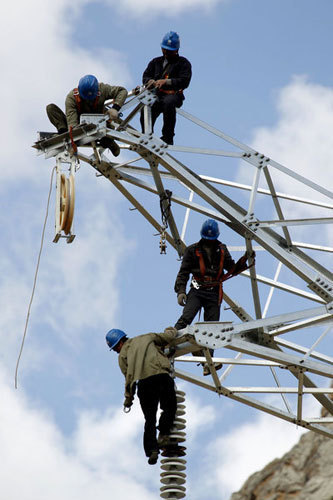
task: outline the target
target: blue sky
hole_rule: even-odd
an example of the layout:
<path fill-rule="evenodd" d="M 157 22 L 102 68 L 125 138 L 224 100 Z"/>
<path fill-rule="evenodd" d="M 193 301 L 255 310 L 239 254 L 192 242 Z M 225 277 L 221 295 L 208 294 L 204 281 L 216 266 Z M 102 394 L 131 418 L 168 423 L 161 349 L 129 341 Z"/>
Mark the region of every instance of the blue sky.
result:
<path fill-rule="evenodd" d="M 129 416 L 122 413 L 123 379 L 114 356 L 105 348 L 104 335 L 111 326 L 124 329 L 130 336 L 164 329 L 181 315 L 172 286 L 180 264 L 170 245 L 165 256 L 160 256 L 154 231 L 108 182 L 83 163 L 77 175 L 76 238 L 72 245 L 52 243 L 54 228 L 54 187 L 39 275 L 20 371 L 18 391 L 14 389 L 14 373 L 33 281 L 53 162 L 36 156 L 31 147 L 38 130 L 51 130 L 44 108 L 51 101 L 63 107 L 65 96 L 83 74 L 94 73 L 99 80 L 131 89 L 141 82 L 141 74 L 150 59 L 160 54 L 161 36 L 171 29 L 181 34 L 181 53 L 193 63 L 193 79 L 186 93 L 184 109 L 329 189 L 332 185 L 333 102 L 331 53 L 333 5 L 329 0 L 315 2 L 304 0 L 227 0 L 188 0 L 184 1 L 136 0 L 103 1 L 75 0 L 69 8 L 66 1 L 34 0 L 5 5 L 0 23 L 3 109 L 1 124 L 2 149 L 1 166 L 1 260 L 0 301 L 3 312 L 0 319 L 1 350 L 0 363 L 0 384 L 5 403 L 1 409 L 1 481 L 4 497 L 9 499 L 74 498 L 105 500 L 112 493 L 125 499 L 156 499 L 160 471 L 147 465 L 141 448 L 142 417 L 137 403 Z M 179 384 L 188 394 L 188 486 L 191 499 L 227 500 L 248 475 L 289 449 L 301 434 L 294 427 L 183 383 Z M 220 164 L 195 156 L 189 165 L 198 173 L 226 176 L 229 180 L 252 184 L 252 171 L 232 159 Z M 210 139 L 179 117 L 177 124 L 176 144 L 208 146 Z M 186 243 L 197 240 L 202 217 L 191 216 Z M 228 283 L 228 291 L 236 298 L 246 295 L 243 277 Z M 323 234 L 300 234 L 305 239 L 333 246 L 330 228 Z M 229 245 L 243 244 L 230 230 L 223 228 L 221 238 Z M 280 191 L 288 189 L 288 179 L 278 178 L 277 185 Z M 305 213 L 286 203 L 286 209 L 294 216 Z M 330 254 L 321 257 L 324 265 L 333 268 Z M 160 218 L 155 200 L 148 201 L 156 217 Z M 262 266 L 266 271 L 270 261 L 261 253 Z M 281 302 L 276 301 L 271 311 L 281 311 Z M 296 302 L 289 307 L 304 307 L 305 302 Z M 297 185 L 294 194 L 305 195 Z M 222 318 L 234 319 L 227 310 Z"/>

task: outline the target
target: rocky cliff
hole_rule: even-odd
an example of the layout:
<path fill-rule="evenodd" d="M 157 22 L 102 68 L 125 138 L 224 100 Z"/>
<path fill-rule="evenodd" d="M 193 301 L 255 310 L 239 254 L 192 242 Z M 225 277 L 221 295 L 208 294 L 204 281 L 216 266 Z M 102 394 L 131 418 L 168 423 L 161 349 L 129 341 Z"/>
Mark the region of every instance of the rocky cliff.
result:
<path fill-rule="evenodd" d="M 270 463 L 262 470 L 251 475 L 238 492 L 232 494 L 230 500 L 333 500 L 333 440 L 312 432 L 307 432 L 291 450 L 280 459 L 276 459 Z"/>

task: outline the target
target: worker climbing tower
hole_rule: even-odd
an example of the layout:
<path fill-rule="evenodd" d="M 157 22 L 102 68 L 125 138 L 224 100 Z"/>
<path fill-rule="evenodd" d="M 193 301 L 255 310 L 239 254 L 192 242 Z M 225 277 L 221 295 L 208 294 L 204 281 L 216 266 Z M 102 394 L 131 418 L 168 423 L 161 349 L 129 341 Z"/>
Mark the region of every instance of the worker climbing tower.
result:
<path fill-rule="evenodd" d="M 331 354 L 333 318 L 333 278 L 329 262 L 333 249 L 327 244 L 328 236 L 326 229 L 332 223 L 333 192 L 274 160 L 267 154 L 255 150 L 182 109 L 177 110 L 177 129 L 187 126 L 196 127 L 196 146 L 168 145 L 152 133 L 151 107 L 155 100 L 154 92 L 143 88 L 130 94 L 122 109 L 123 116 L 109 128 L 103 115 L 82 115 L 80 125 L 72 132 L 38 140 L 34 147 L 47 158 L 55 157 L 57 164 L 84 162 L 96 170 L 98 176 L 106 178 L 154 228 L 160 235 L 159 252 L 164 253 L 172 247 L 180 258 L 184 254 L 187 228 L 198 215 L 217 220 L 229 234 L 228 247 L 231 252 L 247 252 L 249 263 L 253 264 L 253 250 L 257 255 L 255 264 L 236 279 L 243 284 L 235 290 L 233 283 L 224 288 L 224 302 L 229 322 L 197 323 L 179 332 L 175 356 L 177 377 L 207 390 L 332 438 L 333 404 L 329 396 L 333 393 L 330 384 L 333 378 L 333 358 Z M 119 142 L 122 152 L 120 161 L 110 160 L 105 151 L 95 145 L 104 135 Z M 66 209 L 65 197 L 73 199 L 74 185 L 63 181 L 60 173 L 61 195 L 57 196 L 59 213 Z M 182 472 L 183 458 L 166 456 L 162 464 L 165 472 Z M 309 398 L 328 411 L 328 417 L 320 417 L 306 414 L 306 402 Z M 196 363 L 208 363 L 211 375 L 204 378 L 195 372 Z M 68 214 L 64 216 L 65 222 L 57 226 L 56 236 L 66 236 Z M 142 110 L 144 118 L 144 134 L 135 126 Z M 223 370 L 219 376 L 214 367 L 217 362 L 223 363 Z M 243 173 L 241 179 L 229 178 L 236 170 Z M 198 345 L 205 355 L 198 357 L 188 354 L 198 351 Z M 210 349 L 214 349 L 218 357 L 211 358 Z M 182 370 L 183 365 L 191 366 L 192 370 Z"/>

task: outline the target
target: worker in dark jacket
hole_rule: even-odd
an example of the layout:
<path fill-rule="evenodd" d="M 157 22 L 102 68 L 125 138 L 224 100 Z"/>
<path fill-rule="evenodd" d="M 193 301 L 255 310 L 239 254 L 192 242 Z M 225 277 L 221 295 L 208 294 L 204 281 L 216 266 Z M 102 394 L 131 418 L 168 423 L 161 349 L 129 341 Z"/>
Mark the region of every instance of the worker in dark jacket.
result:
<path fill-rule="evenodd" d="M 200 241 L 187 247 L 183 256 L 182 263 L 175 282 L 175 289 L 179 305 L 184 306 L 184 311 L 174 327 L 178 330 L 184 328 L 191 323 L 202 306 L 204 310 L 204 321 L 219 321 L 223 290 L 222 283 L 226 276 L 224 270 L 231 274 L 237 274 L 247 268 L 246 263 L 247 257 L 243 256 L 237 263 L 233 260 L 225 244 L 218 241 L 219 231 L 218 225 L 216 221 L 212 219 L 208 219 L 203 224 L 201 231 L 201 237 Z M 186 287 L 190 274 L 192 274 L 191 284 L 189 293 L 186 295 Z M 210 372 L 208 364 L 204 364 L 204 375 L 209 375 Z M 203 351 L 195 351 L 194 355 L 203 355 Z M 219 369 L 223 366 L 216 363 L 215 368 Z M 213 355 L 213 350 L 211 350 L 211 355 Z"/>
<path fill-rule="evenodd" d="M 70 91 L 66 97 L 65 106 L 66 115 L 56 104 L 47 104 L 46 111 L 51 122 L 57 129 L 59 134 L 66 132 L 72 127 L 79 125 L 81 114 L 102 114 L 107 113 L 109 117 L 108 123 L 118 118 L 119 111 L 127 97 L 127 91 L 124 87 L 118 86 L 113 86 L 103 83 L 99 83 L 96 77 L 92 75 L 84 75 L 80 80 L 77 88 Z M 110 149 L 114 156 L 118 156 L 120 152 L 120 148 L 112 138 L 104 137 L 98 142 L 102 147 Z M 111 109 L 105 109 L 104 102 L 111 99 L 115 100 L 114 101 Z"/>
<path fill-rule="evenodd" d="M 191 64 L 186 58 L 179 55 L 180 40 L 177 32 L 169 31 L 163 38 L 161 45 L 163 56 L 157 57 L 150 61 L 143 74 L 142 82 L 146 87 L 156 89 L 157 100 L 152 107 L 152 127 L 158 116 L 163 112 L 163 122 L 162 135 L 161 139 L 168 144 L 173 144 L 174 131 L 176 122 L 176 108 L 181 107 L 185 98 L 183 92 L 189 85 L 192 75 Z M 144 116 L 141 112 L 141 122 L 142 130 L 144 133 Z"/>
<path fill-rule="evenodd" d="M 149 464 L 156 464 L 159 452 L 159 446 L 163 448 L 168 444 L 170 431 L 176 415 L 177 404 L 174 381 L 170 374 L 171 367 L 169 359 L 164 353 L 164 347 L 172 343 L 178 333 L 174 327 L 167 327 L 163 334 L 151 333 L 128 339 L 123 330 L 113 329 L 107 333 L 106 338 L 108 346 L 119 354 L 118 362 L 121 370 L 125 377 L 125 394 L 124 409 L 128 411 L 132 405 L 136 388 L 136 382 L 138 382 L 138 395 L 145 420 L 144 435 L 143 440 L 144 448 Z M 159 421 L 159 436 L 156 440 L 156 416 L 159 403 L 162 411 Z"/>

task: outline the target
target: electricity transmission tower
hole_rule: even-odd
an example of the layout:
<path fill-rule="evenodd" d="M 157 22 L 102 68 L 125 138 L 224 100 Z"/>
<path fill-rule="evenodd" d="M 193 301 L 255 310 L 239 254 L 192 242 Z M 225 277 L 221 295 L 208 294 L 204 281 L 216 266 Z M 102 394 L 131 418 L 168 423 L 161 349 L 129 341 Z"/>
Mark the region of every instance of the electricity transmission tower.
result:
<path fill-rule="evenodd" d="M 328 228 L 332 223 L 333 192 L 317 184 L 181 109 L 177 109 L 178 127 L 193 126 L 202 140 L 199 147 L 167 145 L 152 133 L 151 107 L 156 97 L 150 90 L 142 89 L 138 94 L 132 93 L 122 108 L 123 118 L 108 129 L 105 115 L 81 115 L 81 125 L 72 132 L 44 139 L 42 135 L 34 147 L 48 158 L 55 157 L 57 164 L 56 241 L 61 237 L 73 242 L 74 178 L 77 162 L 86 162 L 113 184 L 154 228 L 160 235 L 160 250 L 165 253 L 166 244 L 171 245 L 181 258 L 185 247 L 184 238 L 193 213 L 215 219 L 235 235 L 238 246 L 231 250 L 257 254 L 256 264 L 237 278 L 240 292 L 236 297 L 224 291 L 224 302 L 234 316 L 230 322 L 199 322 L 180 331 L 175 356 L 175 372 L 177 377 L 264 412 L 332 438 L 333 407 L 331 382 L 333 377 L 332 337 L 333 317 L 333 275 L 327 268 L 333 249 L 327 246 Z M 118 141 L 124 153 L 122 162 L 111 161 L 96 142 L 105 135 Z M 249 185 L 216 175 L 216 171 L 228 174 L 242 164 L 253 177 Z M 311 399 L 324 410 L 325 416 L 306 416 L 306 402 Z M 212 375 L 204 378 L 198 375 L 194 366 L 200 361 L 208 362 Z M 144 118 L 144 134 L 137 130 L 133 124 L 142 111 Z M 156 213 L 152 213 L 148 199 L 152 196 L 156 198 Z M 204 349 L 205 358 L 190 355 L 199 347 Z M 223 370 L 220 376 L 215 369 L 215 361 L 223 362 Z M 222 352 L 222 356 L 211 359 L 209 349 Z M 205 160 L 203 175 L 198 168 L 198 158 Z M 282 192 L 277 189 L 281 178 L 287 189 Z M 244 381 L 242 385 L 230 385 L 230 380 Z M 181 368 L 190 364 L 189 372 Z M 207 142 L 214 147 L 203 147 Z"/>

